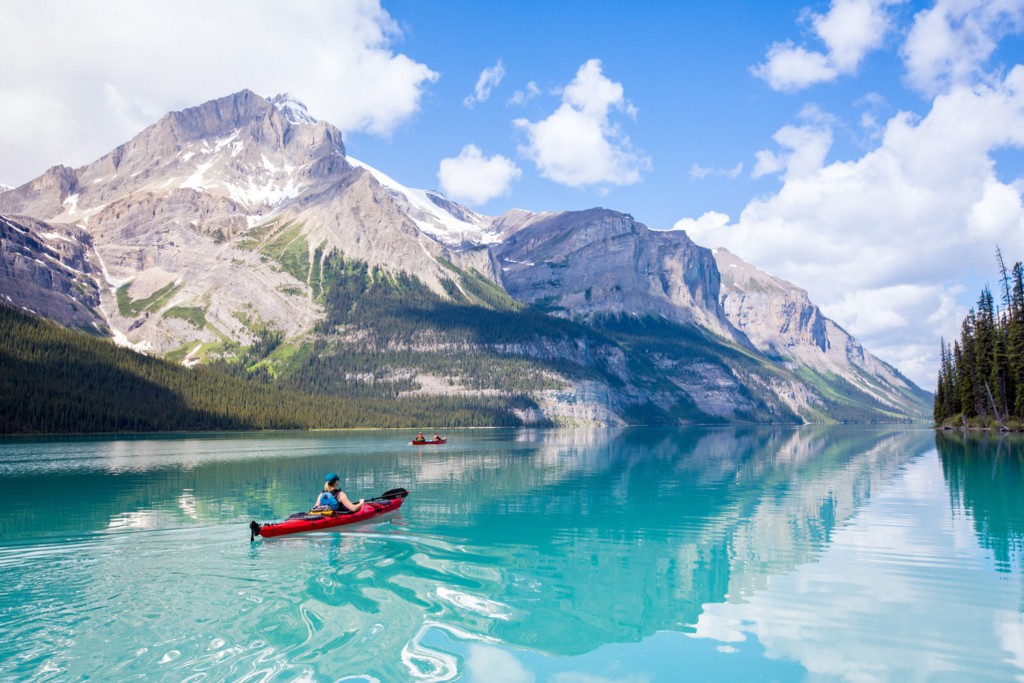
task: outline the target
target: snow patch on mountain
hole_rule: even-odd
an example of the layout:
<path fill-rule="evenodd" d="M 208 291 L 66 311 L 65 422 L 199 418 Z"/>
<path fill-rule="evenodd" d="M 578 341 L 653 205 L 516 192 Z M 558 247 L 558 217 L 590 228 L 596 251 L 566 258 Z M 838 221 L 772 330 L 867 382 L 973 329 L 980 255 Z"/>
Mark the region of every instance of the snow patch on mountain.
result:
<path fill-rule="evenodd" d="M 204 140 L 199 153 L 207 158 L 197 165 L 189 177 L 177 186 L 184 189 L 192 189 L 214 194 L 219 190 L 232 199 L 248 207 L 267 206 L 275 207 L 287 200 L 297 197 L 303 188 L 294 172 L 295 166 L 287 163 L 275 164 L 264 151 L 260 153 L 259 161 L 240 179 L 233 173 L 224 174 L 226 165 L 240 163 L 228 160 L 222 152 L 227 151 L 231 159 L 235 159 L 246 149 L 243 140 L 237 139 L 241 131 L 237 130 L 215 141 L 212 146 Z M 193 149 L 179 156 L 179 162 L 185 163 L 197 154 Z M 164 183 L 162 190 L 178 181 L 173 178 Z M 231 182 L 230 177 L 235 177 L 239 182 Z"/>
<path fill-rule="evenodd" d="M 239 129 L 235 129 L 231 134 L 220 139 L 215 142 L 215 149 L 214 151 L 218 152 L 225 147 L 232 143 L 238 136 L 242 131 Z"/>
<path fill-rule="evenodd" d="M 112 326 L 108 326 L 111 334 L 112 341 L 118 346 L 130 349 L 143 354 L 148 354 L 153 351 L 153 345 L 147 339 L 136 343 L 131 341 L 124 333 Z"/>
<path fill-rule="evenodd" d="M 295 182 L 294 177 L 288 175 L 286 183 L 276 184 L 272 181 L 265 184 L 257 184 L 251 177 L 247 186 L 242 186 L 231 184 L 224 184 L 225 188 L 231 198 L 248 206 L 263 204 L 274 206 L 300 195 L 301 189 Z"/>
<path fill-rule="evenodd" d="M 12 222 L 2 215 L 0 215 L 0 220 L 6 227 L 23 235 L 27 235 L 29 234 L 27 230 Z"/>
<path fill-rule="evenodd" d="M 37 234 L 48 241 L 52 241 L 57 240 L 71 243 L 71 242 L 75 241 L 70 238 L 66 236 L 53 232 L 40 232 Z"/>
<path fill-rule="evenodd" d="M 457 216 L 440 206 L 430 197 L 438 195 L 421 189 L 410 188 L 402 184 L 375 168 L 348 155 L 346 160 L 354 166 L 368 171 L 383 186 L 399 199 L 404 199 L 409 208 L 409 216 L 423 232 L 445 243 L 457 245 L 466 243 L 485 244 L 498 244 L 501 240 L 501 235 L 490 228 L 490 221 L 468 210 L 460 208 L 460 213 L 470 220 Z"/>
<path fill-rule="evenodd" d="M 205 176 L 206 172 L 215 164 L 216 160 L 214 159 L 198 165 L 195 171 L 191 176 L 181 183 L 179 187 L 189 189 L 200 189 L 205 187 L 209 184 L 213 184 L 213 181 L 208 182 Z M 162 187 L 166 187 L 174 183 L 175 178 L 170 178 Z"/>
<path fill-rule="evenodd" d="M 80 197 L 80 194 L 76 193 L 67 197 L 64 201 L 65 210 L 68 215 L 73 215 L 78 213 L 78 201 Z"/>
<path fill-rule="evenodd" d="M 306 105 L 288 93 L 283 93 L 268 99 L 285 117 L 291 124 L 315 124 L 319 121 L 309 114 Z"/>

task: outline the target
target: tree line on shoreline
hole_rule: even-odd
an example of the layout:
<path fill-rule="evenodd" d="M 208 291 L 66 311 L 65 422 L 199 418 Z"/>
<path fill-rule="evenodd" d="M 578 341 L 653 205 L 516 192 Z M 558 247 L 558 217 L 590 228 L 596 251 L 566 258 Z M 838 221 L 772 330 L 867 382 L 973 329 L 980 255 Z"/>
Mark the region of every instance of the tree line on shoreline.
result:
<path fill-rule="evenodd" d="M 570 390 L 573 382 L 591 382 L 630 394 L 662 397 L 624 406 L 621 416 L 630 423 L 656 426 L 729 421 L 706 413 L 688 395 L 664 369 L 678 373 L 697 365 L 740 378 L 748 404 L 733 415 L 735 422 L 799 424 L 803 419 L 767 389 L 762 361 L 685 326 L 658 319 L 611 315 L 577 322 L 518 303 L 479 274 L 445 263 L 462 282 L 443 281 L 448 299 L 432 291 L 414 275 L 395 274 L 334 252 L 319 260 L 314 295 L 326 314 L 314 328 L 294 340 L 256 320 L 245 319 L 256 340 L 248 347 L 224 340 L 215 344 L 204 366 L 186 369 L 174 362 L 177 350 L 164 359 L 144 356 L 79 330 L 67 329 L 0 304 L 0 434 L 346 428 L 361 427 L 399 428 L 548 425 L 538 403 L 542 392 Z M 820 389 L 824 402 L 817 417 L 853 422 L 889 421 L 900 417 L 837 378 L 808 373 L 801 379 Z"/>
<path fill-rule="evenodd" d="M 349 397 L 315 394 L 203 367 L 189 369 L 162 359 L 145 356 L 115 345 L 108 340 L 66 328 L 0 305 L 0 416 L 0 434 L 80 433 L 381 427 L 396 428 L 432 425 L 436 429 L 473 425 L 514 426 L 521 424 L 511 408 L 531 409 L 536 407 L 523 396 L 411 396 L 392 399 Z"/>
<path fill-rule="evenodd" d="M 1024 265 L 1019 260 L 1008 270 L 998 247 L 996 257 L 1000 277 L 996 296 L 987 284 L 982 290 L 975 308 L 971 309 L 962 323 L 960 338 L 948 344 L 942 339 L 940 365 L 934 404 L 934 417 L 937 427 L 984 428 L 997 427 L 1004 430 L 1020 430 L 1024 425 Z"/>

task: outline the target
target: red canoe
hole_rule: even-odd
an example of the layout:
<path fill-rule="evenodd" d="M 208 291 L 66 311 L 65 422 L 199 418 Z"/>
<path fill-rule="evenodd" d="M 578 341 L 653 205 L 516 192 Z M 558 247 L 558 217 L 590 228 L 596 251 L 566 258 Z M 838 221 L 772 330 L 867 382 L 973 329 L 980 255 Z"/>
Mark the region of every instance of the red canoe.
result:
<path fill-rule="evenodd" d="M 296 513 L 283 522 L 262 524 L 252 521 L 250 527 L 252 541 L 258 535 L 266 538 L 294 533 L 323 530 L 369 520 L 393 512 L 401 507 L 409 491 L 403 489 L 394 489 L 383 494 L 379 497 L 365 501 L 358 512 L 304 513 Z"/>
<path fill-rule="evenodd" d="M 418 441 L 414 440 L 409 442 L 411 446 L 412 445 L 436 445 L 445 444 L 448 438 L 442 438 L 437 440 L 425 441 Z"/>

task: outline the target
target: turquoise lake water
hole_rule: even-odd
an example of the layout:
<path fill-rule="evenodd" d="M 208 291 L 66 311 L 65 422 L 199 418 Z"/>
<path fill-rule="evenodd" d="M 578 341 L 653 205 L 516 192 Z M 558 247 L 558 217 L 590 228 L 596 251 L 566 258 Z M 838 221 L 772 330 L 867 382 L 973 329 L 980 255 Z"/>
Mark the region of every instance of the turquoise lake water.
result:
<path fill-rule="evenodd" d="M 452 431 L 447 446 L 409 447 L 409 434 L 382 431 L 0 441 L 0 681 L 453 681 L 591 683 L 682 681 L 1024 681 L 1024 441 L 1019 437 L 945 435 L 907 427 Z M 310 506 L 327 471 L 337 471 L 350 498 L 369 497 L 398 486 L 411 490 L 402 509 L 386 520 L 331 531 L 249 541 L 249 520 L 274 521 Z"/>

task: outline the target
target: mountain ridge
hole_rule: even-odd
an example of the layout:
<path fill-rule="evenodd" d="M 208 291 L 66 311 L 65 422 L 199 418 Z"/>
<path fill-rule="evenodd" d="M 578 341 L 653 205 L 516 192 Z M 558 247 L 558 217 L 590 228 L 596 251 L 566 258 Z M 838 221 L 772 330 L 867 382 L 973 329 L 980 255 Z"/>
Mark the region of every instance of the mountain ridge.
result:
<path fill-rule="evenodd" d="M 792 286 L 744 271 L 765 290 L 757 297 L 742 293 L 730 266 L 740 267 L 738 258 L 723 267 L 716 252 L 695 244 L 684 231 L 654 231 L 623 213 L 607 209 L 534 213 L 517 209 L 495 217 L 483 216 L 432 192 L 409 188 L 364 162 L 347 157 L 340 131 L 316 119 L 292 96 L 265 98 L 245 90 L 166 116 L 95 162 L 75 169 L 57 165 L 30 182 L 0 194 L 0 213 L 30 233 L 54 233 L 57 227 L 81 238 L 85 279 L 92 279 L 100 302 L 76 298 L 115 339 L 153 353 L 179 355 L 188 347 L 187 361 L 233 357 L 273 328 L 295 349 L 325 343 L 318 326 L 326 317 L 327 264 L 334 257 L 372 282 L 410 273 L 437 300 L 510 312 L 505 324 L 516 325 L 510 301 L 601 329 L 604 320 L 664 321 L 687 341 L 670 353 L 706 358 L 698 364 L 662 358 L 668 377 L 648 357 L 652 343 L 617 327 L 609 347 L 643 372 L 600 374 L 587 385 L 569 375 L 559 379 L 568 389 L 540 401 L 539 415 L 551 420 L 572 413 L 572 422 L 618 424 L 645 405 L 657 405 L 670 416 L 679 401 L 704 405 L 695 412 L 717 419 L 770 419 L 832 421 L 859 404 L 890 420 L 923 415 L 921 390 L 869 353 Z M 480 352 L 540 357 L 559 347 L 562 361 L 582 368 L 585 361 L 561 343 L 519 341 L 511 346 L 476 346 Z M 10 283 L 26 278 L 23 255 L 21 275 L 0 279 L 0 291 L 12 305 L 37 310 L 31 293 Z M 344 345 L 367 331 L 331 331 L 332 343 Z M 772 329 L 772 306 L 798 312 Z M 414 347 L 429 348 L 429 320 Z M 727 389 L 709 393 L 709 383 Z M 401 372 L 423 375 L 411 366 Z"/>

